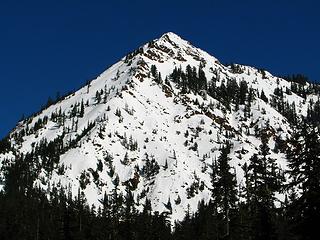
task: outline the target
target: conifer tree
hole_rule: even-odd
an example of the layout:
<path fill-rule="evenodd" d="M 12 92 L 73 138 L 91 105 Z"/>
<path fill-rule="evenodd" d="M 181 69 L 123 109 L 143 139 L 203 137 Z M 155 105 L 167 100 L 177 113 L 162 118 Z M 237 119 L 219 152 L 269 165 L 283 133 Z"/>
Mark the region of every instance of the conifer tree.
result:
<path fill-rule="evenodd" d="M 268 103 L 268 99 L 265 95 L 264 91 L 262 89 L 261 91 L 260 97 L 264 102 Z"/>
<path fill-rule="evenodd" d="M 290 147 L 287 154 L 290 169 L 289 173 L 292 178 L 291 186 L 299 190 L 298 198 L 292 201 L 291 208 L 294 208 L 293 220 L 294 231 L 298 234 L 299 239 L 314 239 L 314 236 L 318 235 L 317 225 L 320 218 L 320 147 L 319 132 L 318 128 L 304 123 L 301 128 L 297 129 L 290 141 Z"/>
<path fill-rule="evenodd" d="M 268 144 L 269 138 L 267 130 L 263 129 L 261 132 L 261 142 L 259 154 L 254 154 L 250 159 L 250 163 L 246 172 L 246 188 L 247 194 L 250 198 L 248 202 L 250 210 L 251 220 L 251 226 L 253 233 L 253 239 L 274 239 L 276 236 L 274 222 L 273 222 L 275 211 L 274 201 L 275 199 L 275 192 L 280 190 L 280 183 L 282 179 L 279 175 L 273 159 L 268 156 L 270 154 Z"/>
<path fill-rule="evenodd" d="M 79 116 L 81 119 L 84 115 L 84 104 L 83 100 L 81 101 L 80 110 Z"/>
<path fill-rule="evenodd" d="M 220 196 L 215 200 L 218 200 L 217 204 L 218 208 L 222 209 L 222 224 L 225 224 L 220 228 L 222 229 L 221 234 L 222 237 L 230 237 L 230 220 L 232 217 L 232 209 L 236 209 L 237 195 L 237 186 L 236 182 L 235 173 L 232 173 L 229 163 L 231 159 L 227 156 L 230 152 L 230 146 L 228 142 L 227 145 L 222 147 L 220 155 L 218 159 L 218 169 L 217 174 L 216 191 Z"/>

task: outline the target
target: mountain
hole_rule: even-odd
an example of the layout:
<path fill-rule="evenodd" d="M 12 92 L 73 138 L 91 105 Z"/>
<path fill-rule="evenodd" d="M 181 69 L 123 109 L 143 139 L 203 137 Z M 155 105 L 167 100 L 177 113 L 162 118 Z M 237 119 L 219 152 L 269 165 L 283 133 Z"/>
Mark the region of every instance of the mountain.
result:
<path fill-rule="evenodd" d="M 300 119 L 316 122 L 319 93 L 318 85 L 305 82 L 295 78 L 288 80 L 275 76 L 264 70 L 238 64 L 224 65 L 208 53 L 194 46 L 173 33 L 169 32 L 135 50 L 110 67 L 98 77 L 72 94 L 58 99 L 39 112 L 19 122 L 14 130 L 1 143 L 0 165 L 2 169 L 0 179 L 4 180 L 7 167 L 18 161 L 29 161 L 28 167 L 32 174 L 32 185 L 46 191 L 49 197 L 53 188 L 62 187 L 76 197 L 79 191 L 83 192 L 89 204 L 100 206 L 103 196 L 112 194 L 115 188 L 124 196 L 129 189 L 132 193 L 138 210 L 142 211 L 142 205 L 146 199 L 150 200 L 153 211 L 167 212 L 172 221 L 184 219 L 186 208 L 193 212 L 197 210 L 199 201 L 209 202 L 212 192 L 212 181 L 213 167 L 221 154 L 221 150 L 226 144 L 230 146 L 231 170 L 235 174 L 239 189 L 245 185 L 244 170 L 251 157 L 261 152 L 262 138 L 263 133 L 267 135 L 268 157 L 274 160 L 279 170 L 279 174 L 284 175 L 287 165 L 285 150 L 287 141 Z M 277 193 L 277 204 L 284 202 L 284 193 Z"/>

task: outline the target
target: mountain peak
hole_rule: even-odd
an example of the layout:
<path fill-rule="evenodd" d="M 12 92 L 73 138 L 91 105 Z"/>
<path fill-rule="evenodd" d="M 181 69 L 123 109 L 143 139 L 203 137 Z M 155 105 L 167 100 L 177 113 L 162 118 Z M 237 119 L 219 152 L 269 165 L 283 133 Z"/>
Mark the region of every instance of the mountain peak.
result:
<path fill-rule="evenodd" d="M 174 40 L 182 40 L 184 41 L 180 36 L 173 32 L 167 32 L 163 34 L 160 38 L 161 39 L 166 39 L 168 38 Z"/>
<path fill-rule="evenodd" d="M 172 32 L 166 32 L 168 33 L 164 33 L 156 42 L 162 43 L 166 43 L 167 42 L 171 43 L 171 45 L 177 45 L 175 46 L 184 45 L 189 45 L 191 44 L 187 41 L 183 39 L 178 35 Z"/>
<path fill-rule="evenodd" d="M 167 32 L 163 34 L 162 34 L 161 38 L 165 36 L 171 37 L 170 36 L 182 38 L 180 36 L 173 32 L 169 31 L 170 32 Z"/>
<path fill-rule="evenodd" d="M 52 104 L 45 109 L 20 123 L 7 139 L 13 146 L 0 152 L 0 191 L 4 177 L 1 168 L 32 153 L 37 162 L 33 185 L 48 191 L 51 186 L 59 185 L 69 189 L 75 197 L 81 189 L 90 205 L 100 206 L 105 193 L 111 196 L 115 190 L 125 196 L 128 187 L 136 200 L 137 209 L 142 210 L 141 201 L 150 200 L 154 211 L 170 213 L 172 221 L 183 219 L 188 205 L 192 212 L 196 211 L 200 201 L 210 201 L 212 185 L 210 173 L 213 159 L 218 159 L 221 147 L 227 142 L 231 142 L 230 157 L 237 176 L 238 184 L 242 184 L 244 173 L 242 168 L 249 160 L 253 154 L 258 153 L 260 145 L 259 132 L 267 126 L 271 137 L 269 144 L 270 149 L 278 148 L 276 141 L 284 142 L 292 130 L 286 117 L 297 113 L 305 116 L 308 108 L 308 102 L 297 94 L 290 83 L 249 67 L 241 66 L 225 67 L 209 54 L 191 44 L 173 32 L 168 32 L 126 56 L 124 59 L 114 64 L 96 79 L 91 81 L 84 87 Z M 278 149 L 272 153 L 272 157 L 277 158 L 277 163 L 285 166 L 284 156 Z M 290 106 L 285 110 L 276 106 Z M 280 99 L 288 102 L 277 103 Z"/>
<path fill-rule="evenodd" d="M 144 60 L 150 63 L 149 60 L 154 61 L 150 64 L 155 64 L 159 63 L 161 64 L 165 62 L 172 66 L 167 69 L 171 70 L 169 69 L 176 64 L 180 65 L 183 63 L 190 63 L 188 64 L 199 66 L 200 62 L 202 65 L 206 62 L 210 62 L 219 63 L 219 61 L 206 52 L 194 46 L 189 42 L 185 40 L 178 35 L 172 32 L 167 32 L 162 35 L 157 39 L 151 41 L 147 44 L 143 46 L 144 52 L 141 54 L 145 57 Z M 169 64 L 170 61 L 173 64 Z"/>

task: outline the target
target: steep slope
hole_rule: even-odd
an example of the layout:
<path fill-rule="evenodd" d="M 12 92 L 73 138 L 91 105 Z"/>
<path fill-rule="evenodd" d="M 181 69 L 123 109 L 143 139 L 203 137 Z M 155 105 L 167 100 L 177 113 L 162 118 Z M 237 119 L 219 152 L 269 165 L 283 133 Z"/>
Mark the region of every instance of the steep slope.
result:
<path fill-rule="evenodd" d="M 183 218 L 188 205 L 192 211 L 196 211 L 199 200 L 209 201 L 211 194 L 211 165 L 220 154 L 219 148 L 229 140 L 232 144 L 230 155 L 239 186 L 243 185 L 243 166 L 253 154 L 258 152 L 260 143 L 259 131 L 266 130 L 269 135 L 269 146 L 272 150 L 270 155 L 282 169 L 286 168 L 285 155 L 277 149 L 277 140 L 285 141 L 292 131 L 288 118 L 278 111 L 273 100 L 277 98 L 277 91 L 281 89 L 281 98 L 291 106 L 294 102 L 294 110 L 299 115 L 306 117 L 309 99 L 318 99 L 313 93 L 304 98 L 291 91 L 292 83 L 252 67 L 237 65 L 225 66 L 207 53 L 193 46 L 173 33 L 166 33 L 158 39 L 148 43 L 122 59 L 81 89 L 50 106 L 39 113 L 19 123 L 9 136 L 12 148 L 0 154 L 0 166 L 4 167 L 31 152 L 36 153 L 36 163 L 32 168 L 37 176 L 34 185 L 50 192 L 53 186 L 63 186 L 76 197 L 79 189 L 83 191 L 89 203 L 98 206 L 105 193 L 110 195 L 115 187 L 125 196 L 127 188 L 133 192 L 138 209 L 142 209 L 142 204 L 146 198 L 151 200 L 153 211 L 169 212 L 172 220 L 179 220 Z M 237 103 L 230 101 L 227 105 L 222 97 L 210 94 L 210 90 L 225 85 L 229 80 L 239 84 L 247 83 L 244 102 Z M 205 74 L 206 88 L 196 84 L 194 89 L 185 90 L 183 84 L 177 83 L 173 73 L 178 69 L 186 70 L 189 67 Z M 250 94 L 252 99 L 248 100 Z"/>

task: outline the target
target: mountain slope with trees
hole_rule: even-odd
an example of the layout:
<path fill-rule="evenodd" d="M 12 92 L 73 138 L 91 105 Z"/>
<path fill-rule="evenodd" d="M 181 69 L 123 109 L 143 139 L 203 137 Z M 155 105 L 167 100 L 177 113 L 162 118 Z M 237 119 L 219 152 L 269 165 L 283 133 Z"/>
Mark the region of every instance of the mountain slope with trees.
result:
<path fill-rule="evenodd" d="M 0 175 L 1 227 L 0 231 L 8 238 L 52 239 L 58 236 L 62 239 L 142 239 L 155 234 L 155 239 L 226 239 L 291 239 L 297 239 L 311 229 L 319 214 L 319 193 L 318 127 L 320 118 L 319 85 L 310 83 L 301 75 L 294 75 L 285 79 L 274 76 L 264 70 L 237 64 L 223 65 L 215 58 L 172 33 L 166 33 L 158 39 L 149 42 L 126 56 L 78 91 L 50 102 L 39 112 L 19 122 L 17 126 L 0 144 Z M 22 231 L 14 232 L 17 227 Z M 297 231 L 293 236 L 292 229 Z"/>

